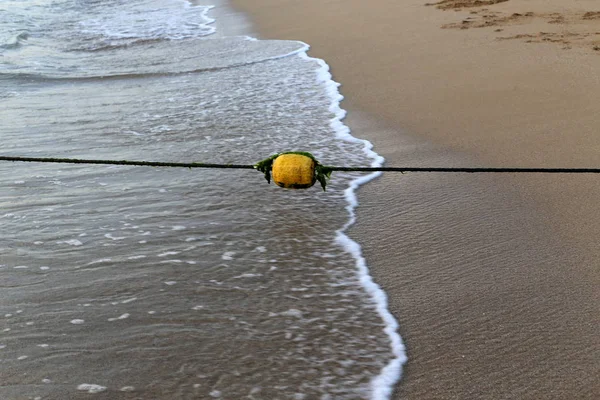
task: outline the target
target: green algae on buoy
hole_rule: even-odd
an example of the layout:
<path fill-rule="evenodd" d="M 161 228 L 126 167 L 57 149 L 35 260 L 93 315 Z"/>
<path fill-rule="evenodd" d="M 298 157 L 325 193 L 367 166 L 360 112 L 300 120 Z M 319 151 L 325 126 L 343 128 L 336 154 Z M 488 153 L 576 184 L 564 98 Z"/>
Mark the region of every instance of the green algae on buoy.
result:
<path fill-rule="evenodd" d="M 312 187 L 316 181 L 320 182 L 324 192 L 326 188 L 326 181 L 331 175 L 331 169 L 322 165 L 316 160 L 312 154 L 305 152 L 287 152 L 276 154 L 256 164 L 254 167 L 265 174 L 265 178 L 270 183 L 272 173 L 273 180 L 278 186 L 290 189 L 306 189 Z"/>

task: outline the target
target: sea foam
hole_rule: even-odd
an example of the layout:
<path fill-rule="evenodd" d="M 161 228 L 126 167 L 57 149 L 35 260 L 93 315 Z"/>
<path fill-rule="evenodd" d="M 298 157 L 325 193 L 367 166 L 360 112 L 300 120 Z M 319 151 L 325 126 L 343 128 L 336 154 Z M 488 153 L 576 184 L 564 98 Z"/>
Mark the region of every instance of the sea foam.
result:
<path fill-rule="evenodd" d="M 336 242 L 344 248 L 354 257 L 360 282 L 368 294 L 375 302 L 377 311 L 386 325 L 384 330 L 391 342 L 391 349 L 393 357 L 377 376 L 371 379 L 371 400 L 382 400 L 389 399 L 395 386 L 402 374 L 402 366 L 407 360 L 405 348 L 401 338 L 397 331 L 398 323 L 388 309 L 387 294 L 373 281 L 359 244 L 346 235 L 346 230 L 356 222 L 355 208 L 359 205 L 355 191 L 358 187 L 380 176 L 379 171 L 351 181 L 350 186 L 345 191 L 345 198 L 348 204 L 346 208 L 350 218 L 343 227 L 336 231 Z M 335 115 L 330 121 L 330 125 L 338 138 L 345 141 L 362 144 L 364 153 L 373 160 L 370 166 L 377 167 L 383 165 L 384 158 L 373 151 L 373 146 L 369 141 L 357 138 L 351 135 L 350 130 L 342 121 L 346 115 L 346 111 L 339 106 L 343 98 L 338 89 L 341 85 L 333 80 L 328 64 L 324 60 L 310 57 L 307 53 L 310 45 L 306 45 L 306 50 L 298 55 L 304 59 L 316 61 L 320 66 L 316 73 L 318 82 L 324 85 L 331 100 L 330 111 Z"/>

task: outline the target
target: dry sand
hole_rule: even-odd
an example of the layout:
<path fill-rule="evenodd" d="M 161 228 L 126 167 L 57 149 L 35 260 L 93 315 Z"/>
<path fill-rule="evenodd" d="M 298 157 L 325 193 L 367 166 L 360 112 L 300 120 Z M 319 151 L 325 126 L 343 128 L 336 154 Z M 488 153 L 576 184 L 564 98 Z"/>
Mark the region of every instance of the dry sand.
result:
<path fill-rule="evenodd" d="M 597 399 L 600 394 L 600 176 L 592 176 L 387 174 L 359 191 L 358 223 L 349 233 L 360 242 L 374 278 L 388 292 L 391 310 L 398 320 L 409 358 L 394 398 L 413 399 Z M 327 60 L 346 100 L 342 106 L 350 111 L 346 121 L 356 136 L 371 140 L 390 165 L 600 167 L 600 2 L 588 0 L 445 0 L 433 6 L 422 0 L 233 0 L 235 6 L 249 14 L 263 38 L 303 40 L 311 45 L 311 55 Z"/>

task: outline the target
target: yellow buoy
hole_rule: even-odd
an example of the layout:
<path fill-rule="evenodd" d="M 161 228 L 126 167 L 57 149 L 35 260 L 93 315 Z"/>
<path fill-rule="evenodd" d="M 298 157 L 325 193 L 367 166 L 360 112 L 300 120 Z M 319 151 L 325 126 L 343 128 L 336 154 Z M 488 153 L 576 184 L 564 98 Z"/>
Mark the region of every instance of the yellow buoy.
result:
<path fill-rule="evenodd" d="M 307 156 L 299 154 L 281 154 L 273 161 L 272 170 L 273 181 L 279 186 L 284 188 L 299 189 L 304 189 L 313 186 L 317 179 L 315 171 L 316 164 L 314 160 Z"/>

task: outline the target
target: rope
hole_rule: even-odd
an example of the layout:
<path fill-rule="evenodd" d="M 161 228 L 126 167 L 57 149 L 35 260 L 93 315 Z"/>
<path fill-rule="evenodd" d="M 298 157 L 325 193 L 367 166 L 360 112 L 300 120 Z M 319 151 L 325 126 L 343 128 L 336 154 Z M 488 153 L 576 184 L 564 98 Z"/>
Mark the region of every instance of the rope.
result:
<path fill-rule="evenodd" d="M 346 167 L 326 166 L 327 170 L 342 172 L 423 172 L 456 173 L 549 173 L 553 174 L 574 173 L 600 173 L 600 168 L 491 168 L 469 167 Z M 0 156 L 0 161 L 25 162 L 55 163 L 78 164 L 94 164 L 136 166 L 169 167 L 192 168 L 246 169 L 256 169 L 256 165 L 236 164 L 200 163 L 186 163 L 166 162 L 119 160 L 78 159 L 62 158 L 20 157 Z"/>
<path fill-rule="evenodd" d="M 498 168 L 478 167 L 361 167 L 357 168 L 351 167 L 329 167 L 333 171 L 352 171 L 375 172 L 420 172 L 463 173 L 551 173 L 555 174 L 560 173 L 600 173 L 600 168 L 508 168 L 502 167 Z"/>
<path fill-rule="evenodd" d="M 254 169 L 254 165 L 223 164 L 205 163 L 186 163 L 164 162 L 142 161 L 116 160 L 79 159 L 61 158 L 19 157 L 0 156 L 0 161 L 27 162 L 54 163 L 81 164 L 94 164 L 115 165 L 138 166 L 171 167 L 196 168 L 212 168 L 245 169 Z"/>

